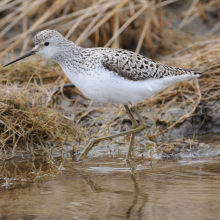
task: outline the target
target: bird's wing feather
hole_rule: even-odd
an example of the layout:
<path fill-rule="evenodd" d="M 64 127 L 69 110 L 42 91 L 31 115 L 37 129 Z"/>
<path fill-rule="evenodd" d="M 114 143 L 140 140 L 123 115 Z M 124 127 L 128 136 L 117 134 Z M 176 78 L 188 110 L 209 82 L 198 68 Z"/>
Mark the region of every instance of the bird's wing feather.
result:
<path fill-rule="evenodd" d="M 177 68 L 161 64 L 156 62 L 137 53 L 136 53 L 129 51 L 120 49 L 116 49 L 106 48 L 106 50 L 103 50 L 102 65 L 107 69 L 115 72 L 119 75 L 127 79 L 135 81 L 140 80 L 144 80 L 152 78 L 162 78 L 166 76 L 175 76 L 189 74 L 193 76 L 202 73 L 195 72 L 194 70 Z"/>

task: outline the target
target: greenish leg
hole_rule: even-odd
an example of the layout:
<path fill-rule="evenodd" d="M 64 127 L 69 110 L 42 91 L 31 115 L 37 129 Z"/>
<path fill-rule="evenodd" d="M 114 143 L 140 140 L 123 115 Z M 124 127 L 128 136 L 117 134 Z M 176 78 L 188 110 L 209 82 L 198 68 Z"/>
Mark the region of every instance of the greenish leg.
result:
<path fill-rule="evenodd" d="M 129 150 L 130 152 L 134 139 L 134 137 L 136 133 L 141 131 L 145 129 L 146 127 L 146 123 L 145 125 L 144 121 L 137 110 L 135 106 L 133 106 L 133 108 L 140 122 L 140 124 L 139 126 L 128 131 L 118 133 L 118 134 L 111 135 L 104 137 L 97 138 L 93 138 L 88 144 L 82 153 L 78 158 L 78 160 L 80 160 L 84 159 L 90 150 L 96 145 L 100 142 L 105 140 L 121 136 L 126 135 L 132 134 L 133 136 L 131 139 L 130 143 L 131 147 L 129 145 Z M 124 105 L 126 106 L 125 108 L 128 113 L 129 116 L 132 122 L 133 126 L 137 125 L 137 123 L 132 114 L 130 110 L 128 112 L 128 106 Z"/>
<path fill-rule="evenodd" d="M 126 162 L 128 162 L 131 152 L 132 148 L 134 145 L 134 139 L 137 132 L 135 134 L 134 132 L 131 136 L 129 147 L 126 157 Z M 135 105 L 133 106 L 132 107 L 138 118 L 141 126 L 145 127 L 146 129 L 146 125 L 142 117 L 138 111 Z M 138 125 L 136 120 L 135 120 L 134 124 L 132 120 L 132 128 L 136 128 L 137 126 Z M 127 110 L 126 108 L 127 112 L 129 110 L 130 112 L 130 109 Z M 133 115 L 132 116 L 133 118 Z"/>
<path fill-rule="evenodd" d="M 128 162 L 129 158 L 131 154 L 132 147 L 134 146 L 134 140 L 136 133 L 133 133 L 131 136 L 128 150 L 127 152 L 125 161 Z M 132 121 L 132 129 L 134 129 L 138 127 L 138 124 L 131 112 L 128 106 L 126 105 L 124 105 L 124 106 L 127 111 L 131 121 Z"/>
<path fill-rule="evenodd" d="M 142 117 L 138 111 L 135 105 L 133 106 L 132 107 L 137 116 L 139 120 L 140 124 L 146 128 L 146 125 Z"/>

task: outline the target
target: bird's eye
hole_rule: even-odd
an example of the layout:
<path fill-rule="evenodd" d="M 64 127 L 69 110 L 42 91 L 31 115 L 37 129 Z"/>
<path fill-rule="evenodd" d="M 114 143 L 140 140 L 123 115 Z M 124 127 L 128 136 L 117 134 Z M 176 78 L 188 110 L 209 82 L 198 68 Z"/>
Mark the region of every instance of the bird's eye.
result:
<path fill-rule="evenodd" d="M 49 45 L 49 42 L 45 42 L 44 45 L 47 46 Z"/>

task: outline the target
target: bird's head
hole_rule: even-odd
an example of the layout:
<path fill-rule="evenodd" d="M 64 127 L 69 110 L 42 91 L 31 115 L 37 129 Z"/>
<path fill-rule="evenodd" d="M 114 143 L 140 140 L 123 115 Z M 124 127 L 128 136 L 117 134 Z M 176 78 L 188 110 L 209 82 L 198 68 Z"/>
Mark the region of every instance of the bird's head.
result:
<path fill-rule="evenodd" d="M 23 59 L 29 56 L 36 54 L 41 55 L 46 58 L 51 59 L 52 59 L 58 55 L 63 45 L 64 44 L 68 42 L 60 33 L 54 30 L 45 30 L 36 34 L 33 41 L 34 41 L 34 48 L 22 56 L 7 64 L 4 67 Z"/>

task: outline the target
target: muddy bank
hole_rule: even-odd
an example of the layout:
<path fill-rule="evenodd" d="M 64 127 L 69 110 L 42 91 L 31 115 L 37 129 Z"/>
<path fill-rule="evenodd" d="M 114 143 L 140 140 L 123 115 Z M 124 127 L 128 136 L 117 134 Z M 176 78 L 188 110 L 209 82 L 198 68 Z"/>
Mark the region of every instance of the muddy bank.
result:
<path fill-rule="evenodd" d="M 203 135 L 209 133 L 220 133 L 220 101 L 219 99 L 217 100 L 212 100 L 205 102 L 206 101 L 201 101 L 200 103 L 197 107 L 193 115 L 185 120 L 183 123 L 180 123 L 170 130 L 170 135 L 177 136 L 188 136 L 197 134 L 198 135 Z"/>
<path fill-rule="evenodd" d="M 65 112 L 69 112 L 74 105 L 76 99 L 78 104 L 79 103 L 85 107 L 88 107 L 88 110 L 86 114 L 82 115 L 77 119 L 78 115 L 75 115 L 76 122 L 79 122 L 82 126 L 86 126 L 92 122 L 92 120 L 97 120 L 96 126 L 98 127 L 103 125 L 103 119 L 102 114 L 106 114 L 106 119 L 110 120 L 114 124 L 119 117 L 121 120 L 121 131 L 125 131 L 127 129 L 131 127 L 131 121 L 123 110 L 123 106 L 108 104 L 104 104 L 100 103 L 92 102 L 85 97 L 81 97 L 82 93 L 78 93 L 77 89 L 73 89 L 68 86 L 74 86 L 71 84 L 67 84 L 63 91 L 64 96 L 70 100 L 63 100 L 62 96 L 60 95 L 55 98 L 57 103 L 62 106 L 65 106 Z M 216 100 L 200 101 L 193 114 L 183 121 L 179 123 L 165 133 L 175 137 L 184 137 L 192 135 L 201 135 L 209 133 L 220 133 L 220 99 L 214 99 Z M 182 115 L 186 114 L 189 110 L 189 106 L 184 107 L 175 104 L 168 109 L 161 109 L 159 118 L 156 116 L 158 109 L 153 109 L 152 106 L 147 106 L 146 104 L 138 103 L 139 110 L 144 118 L 149 129 L 153 124 L 153 118 L 158 126 L 164 127 L 160 130 L 166 129 L 170 124 L 178 120 Z M 118 116 L 114 115 L 119 109 L 125 113 Z M 104 110 L 109 109 L 109 114 L 106 112 L 98 111 L 98 108 L 102 109 L 102 105 Z M 137 136 L 144 136 L 147 131 L 143 131 Z M 115 131 L 118 131 L 118 128 L 116 127 Z M 167 118 L 171 119 L 170 122 Z M 56 92 L 60 91 L 58 89 Z M 80 94 L 80 98 L 78 95 Z"/>

